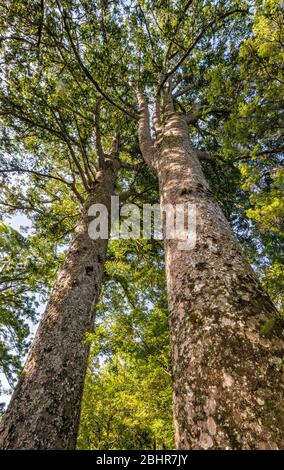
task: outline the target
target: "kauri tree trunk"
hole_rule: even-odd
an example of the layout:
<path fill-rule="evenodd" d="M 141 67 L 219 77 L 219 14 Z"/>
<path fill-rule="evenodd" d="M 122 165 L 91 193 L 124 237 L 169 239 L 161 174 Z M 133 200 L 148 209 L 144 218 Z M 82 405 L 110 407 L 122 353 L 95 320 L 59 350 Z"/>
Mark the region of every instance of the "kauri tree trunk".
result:
<path fill-rule="evenodd" d="M 152 139 L 149 127 L 149 113 L 142 93 L 138 90 L 137 94 L 140 107 L 139 131 L 140 147 L 145 160 L 159 177 L 161 208 L 168 204 L 194 204 L 197 211 L 197 237 L 195 247 L 187 251 L 181 250 L 178 238 L 165 240 L 165 250 L 167 285 L 173 361 L 174 413 L 176 443 L 177 449 L 284 449 L 284 407 L 283 400 L 284 389 L 282 368 L 283 360 L 283 325 L 275 308 L 258 281 L 218 204 L 212 194 L 202 171 L 196 150 L 192 147 L 185 117 L 173 111 L 172 106 L 167 110 L 162 125 L 159 116 L 154 116 L 156 139 Z"/>
<path fill-rule="evenodd" d="M 259 284 L 218 204 L 213 198 L 189 139 L 186 123 L 179 115 L 173 114 L 168 120 L 158 147 L 158 171 L 162 207 L 166 204 L 188 203 L 195 204 L 197 209 L 197 235 L 196 246 L 188 252 L 178 249 L 178 240 L 165 240 L 167 284 L 173 354 L 174 414 L 177 448 L 182 449 L 275 449 L 284 447 L 284 410 L 283 395 L 284 385 L 281 381 L 281 363 L 283 356 L 283 331 L 275 308 Z"/>
<path fill-rule="evenodd" d="M 0 449 L 75 449 L 78 430 L 81 398 L 89 348 L 84 343 L 86 333 L 92 330 L 94 319 L 94 308 L 99 296 L 107 247 L 107 240 L 92 240 L 88 234 L 89 219 L 87 212 L 90 205 L 94 203 L 105 204 L 110 210 L 110 198 L 113 193 L 116 176 L 116 170 L 111 167 L 107 167 L 98 173 L 94 191 L 90 192 L 75 233 L 74 239 L 50 298 L 44 315 L 41 321 L 25 365 L 7 411 L 1 422 L 0 435 Z"/>

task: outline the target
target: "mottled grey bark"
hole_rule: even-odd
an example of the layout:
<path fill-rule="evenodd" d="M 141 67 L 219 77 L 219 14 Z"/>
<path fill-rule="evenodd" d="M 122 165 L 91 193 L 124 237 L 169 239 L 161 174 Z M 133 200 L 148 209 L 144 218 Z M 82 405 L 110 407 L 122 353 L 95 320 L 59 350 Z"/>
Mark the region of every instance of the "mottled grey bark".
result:
<path fill-rule="evenodd" d="M 188 251 L 179 250 L 177 238 L 165 241 L 166 273 L 173 359 L 174 415 L 177 449 L 271 449 L 284 448 L 284 437 L 283 374 L 280 369 L 283 356 L 283 328 L 276 309 L 260 285 L 251 267 L 244 257 L 240 246 L 218 204 L 214 199 L 203 173 L 196 152 L 191 144 L 185 116 L 173 112 L 172 106 L 168 106 L 164 122 L 157 127 L 155 140 L 146 135 L 147 118 L 140 119 L 140 144 L 142 152 L 147 150 L 146 161 L 151 160 L 151 167 L 155 169 L 159 179 L 161 205 L 189 203 L 197 205 L 197 242 L 195 247 Z M 142 94 L 138 92 L 141 115 L 147 112 Z M 141 145 L 145 133 L 148 140 Z"/>
<path fill-rule="evenodd" d="M 0 433 L 0 449 L 75 449 L 79 419 L 81 398 L 89 348 L 84 343 L 86 333 L 92 330 L 94 319 L 94 308 L 99 296 L 107 247 L 107 240 L 92 240 L 88 234 L 89 217 L 86 212 L 91 204 L 100 203 L 110 207 L 110 198 L 113 193 L 117 171 L 114 165 L 106 165 L 104 169 L 98 172 L 94 190 L 89 193 L 74 239 L 51 295 L 44 315 L 41 321 L 25 365 L 7 411 L 1 422 Z"/>

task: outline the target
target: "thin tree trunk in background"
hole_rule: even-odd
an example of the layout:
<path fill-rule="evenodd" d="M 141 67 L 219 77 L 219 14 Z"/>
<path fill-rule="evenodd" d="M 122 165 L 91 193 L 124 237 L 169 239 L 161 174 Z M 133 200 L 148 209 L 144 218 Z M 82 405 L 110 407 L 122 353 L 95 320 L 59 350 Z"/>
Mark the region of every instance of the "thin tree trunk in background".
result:
<path fill-rule="evenodd" d="M 165 241 L 166 271 L 173 357 L 174 415 L 177 449 L 275 449 L 284 447 L 283 374 L 281 378 L 281 363 L 283 356 L 283 333 L 277 311 L 261 287 L 251 267 L 244 257 L 240 246 L 218 204 L 213 198 L 190 140 L 186 123 L 182 116 L 170 113 L 156 142 L 155 160 L 160 186 L 161 205 L 191 203 L 197 206 L 197 240 L 195 248 L 188 251 L 179 250 L 177 239 Z"/>
<path fill-rule="evenodd" d="M 110 210 L 110 198 L 114 191 L 117 170 L 113 167 L 106 167 L 98 173 L 95 188 L 89 195 L 76 230 L 74 239 L 51 295 L 44 315 L 41 321 L 25 365 L 7 411 L 1 422 L 0 435 L 0 449 L 75 449 L 79 420 L 81 399 L 89 349 L 84 343 L 86 333 L 92 330 L 94 319 L 94 308 L 99 296 L 107 247 L 107 240 L 92 240 L 88 234 L 89 219 L 87 213 L 89 206 L 94 203 L 105 204 Z"/>

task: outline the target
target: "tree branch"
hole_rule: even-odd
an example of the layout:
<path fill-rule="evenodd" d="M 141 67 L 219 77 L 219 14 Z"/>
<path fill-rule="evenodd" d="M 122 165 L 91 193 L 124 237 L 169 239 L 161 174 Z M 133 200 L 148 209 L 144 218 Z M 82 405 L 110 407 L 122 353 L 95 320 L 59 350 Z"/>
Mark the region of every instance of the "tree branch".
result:
<path fill-rule="evenodd" d="M 132 164 L 127 162 L 121 161 L 120 162 L 120 167 L 124 169 L 130 170 L 131 171 L 135 171 L 139 169 L 140 165 L 138 164 Z"/>
<path fill-rule="evenodd" d="M 154 170 L 154 149 L 153 142 L 150 131 L 150 121 L 149 110 L 145 100 L 145 97 L 139 87 L 136 91 L 137 97 L 140 117 L 138 122 L 139 128 L 138 137 L 139 135 L 139 143 L 142 154 L 145 160 L 150 167 Z"/>
<path fill-rule="evenodd" d="M 73 112 L 74 119 L 80 143 L 80 147 L 83 160 L 84 168 L 88 181 L 89 185 L 92 185 L 93 181 L 95 178 L 95 173 L 93 172 L 89 162 L 88 156 L 84 140 L 81 134 L 79 124 L 75 113 Z"/>
<path fill-rule="evenodd" d="M 187 11 L 190 7 L 194 0 L 188 0 L 185 5 L 181 12 L 178 20 L 174 30 L 173 37 L 175 37 L 178 32 L 178 30 L 185 17 L 185 15 Z M 167 50 L 165 57 L 165 64 L 167 64 L 167 62 L 170 57 L 171 52 L 173 43 L 174 43 L 173 39 L 172 39 Z"/>
<path fill-rule="evenodd" d="M 205 151 L 204 151 L 194 148 L 194 150 L 199 160 L 204 161 L 209 161 L 211 162 L 215 160 Z"/>
<path fill-rule="evenodd" d="M 89 80 L 92 82 L 96 89 L 100 94 L 103 97 L 111 104 L 121 111 L 129 116 L 137 121 L 137 116 L 133 112 L 126 109 L 122 107 L 118 104 L 112 100 L 112 98 L 107 95 L 100 86 L 83 62 L 79 53 L 74 43 L 68 23 L 68 19 L 67 14 L 65 10 L 63 10 L 63 20 L 66 32 L 72 49 L 74 53 L 76 59 L 81 69 Z"/>
<path fill-rule="evenodd" d="M 15 168 L 1 169 L 0 168 L 0 172 L 1 174 L 10 173 L 26 173 L 33 174 L 39 177 L 48 178 L 56 180 L 61 182 L 69 186 L 72 184 L 62 178 L 55 175 L 52 175 L 40 172 L 33 170 L 23 168 L 19 167 L 13 167 Z"/>
<path fill-rule="evenodd" d="M 161 82 L 159 86 L 160 91 L 164 84 L 168 79 L 169 77 L 173 75 L 176 71 L 183 63 L 208 30 L 210 28 L 215 25 L 221 20 L 223 20 L 237 13 L 248 14 L 249 10 L 242 9 L 238 8 L 240 9 L 236 9 L 226 12 L 208 23 L 200 32 L 196 37 L 193 42 L 188 48 L 184 54 L 178 62 L 165 76 Z"/>
<path fill-rule="evenodd" d="M 193 108 L 191 111 L 185 114 L 185 119 L 187 124 L 195 124 L 202 116 L 202 108 L 201 103 L 194 103 Z"/>
<path fill-rule="evenodd" d="M 37 170 L 32 170 L 19 167 L 13 167 L 15 168 L 1 169 L 0 170 L 0 174 L 13 173 L 25 173 L 32 174 L 41 178 L 46 178 L 56 180 L 66 185 L 73 191 L 77 198 L 82 204 L 84 201 L 83 197 L 81 196 L 76 187 L 74 182 L 69 182 L 64 179 L 64 178 L 54 175 L 44 173 L 36 171 Z"/>
<path fill-rule="evenodd" d="M 74 162 L 81 177 L 83 185 L 88 192 L 89 189 L 89 185 L 83 170 L 74 150 L 71 144 L 70 138 L 66 130 L 63 118 L 62 117 L 59 110 L 58 109 L 59 118 L 58 123 L 61 129 L 62 135 L 67 146 L 69 150 L 71 157 Z M 57 118 L 56 114 L 54 118 Z"/>
<path fill-rule="evenodd" d="M 101 140 L 100 123 L 100 106 L 101 102 L 100 99 L 97 99 L 95 109 L 95 145 L 99 163 L 99 167 L 103 169 L 105 159 L 104 152 L 102 146 Z"/>
<path fill-rule="evenodd" d="M 173 95 L 173 98 L 176 99 L 192 89 L 192 84 L 190 84 L 186 86 L 180 90 L 176 91 Z"/>

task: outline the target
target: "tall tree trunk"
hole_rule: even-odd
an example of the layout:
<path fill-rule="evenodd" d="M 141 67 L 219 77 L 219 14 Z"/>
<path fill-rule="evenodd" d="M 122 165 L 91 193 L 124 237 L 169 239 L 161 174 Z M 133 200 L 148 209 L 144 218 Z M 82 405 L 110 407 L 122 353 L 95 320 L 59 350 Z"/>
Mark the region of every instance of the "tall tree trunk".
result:
<path fill-rule="evenodd" d="M 283 361 L 283 325 L 277 311 L 258 281 L 218 204 L 214 199 L 204 175 L 196 151 L 191 144 L 187 124 L 197 119 L 195 115 L 181 115 L 174 112 L 170 91 L 165 91 L 164 118 L 162 122 L 157 96 L 153 120 L 157 139 L 151 137 L 149 112 L 143 93 L 138 88 L 137 97 L 140 111 L 139 122 L 139 142 L 144 159 L 157 174 L 159 179 L 161 208 L 168 204 L 194 204 L 197 211 L 197 235 L 195 247 L 187 251 L 181 250 L 179 238 L 165 240 L 166 271 L 173 363 L 173 392 L 176 445 L 178 449 L 275 449 L 284 447 L 283 373 L 281 369 Z"/>
<path fill-rule="evenodd" d="M 283 356 L 283 331 L 277 311 L 260 285 L 251 267 L 244 257 L 241 248 L 217 202 L 213 198 L 190 140 L 185 119 L 173 112 L 167 119 L 156 145 L 156 166 L 159 179 L 161 205 L 189 203 L 197 205 L 197 237 L 196 246 L 188 251 L 179 250 L 179 239 L 165 240 L 166 270 L 172 346 L 173 354 L 174 415 L 177 449 L 275 449 L 284 447 L 284 433 L 283 382 L 281 385 L 281 364 Z"/>
<path fill-rule="evenodd" d="M 75 449 L 78 430 L 81 398 L 89 348 L 84 343 L 86 333 L 92 330 L 94 319 L 94 308 L 99 296 L 107 247 L 107 240 L 92 240 L 88 234 L 89 219 L 87 212 L 90 205 L 94 203 L 105 204 L 110 210 L 110 198 L 113 193 L 117 171 L 113 166 L 108 166 L 98 173 L 95 188 L 89 195 L 76 230 L 74 239 L 51 295 L 44 315 L 41 321 L 24 368 L 8 409 L 1 423 L 0 436 L 0 449 Z"/>

